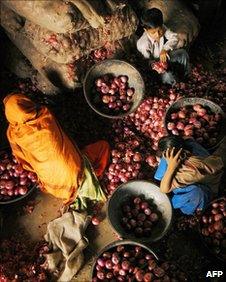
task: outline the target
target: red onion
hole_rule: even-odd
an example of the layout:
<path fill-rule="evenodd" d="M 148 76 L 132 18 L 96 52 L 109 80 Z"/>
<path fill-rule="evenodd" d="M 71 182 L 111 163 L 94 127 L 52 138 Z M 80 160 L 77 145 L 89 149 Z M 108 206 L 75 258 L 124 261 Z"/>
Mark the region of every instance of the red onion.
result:
<path fill-rule="evenodd" d="M 100 220 L 95 216 L 93 216 L 92 219 L 92 224 L 95 225 L 99 225 L 100 224 Z"/>

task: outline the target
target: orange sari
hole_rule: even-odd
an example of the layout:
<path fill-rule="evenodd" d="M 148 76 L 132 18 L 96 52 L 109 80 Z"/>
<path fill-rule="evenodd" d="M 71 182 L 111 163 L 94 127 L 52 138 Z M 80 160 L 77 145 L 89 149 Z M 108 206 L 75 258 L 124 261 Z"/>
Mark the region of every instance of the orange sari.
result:
<path fill-rule="evenodd" d="M 5 114 L 9 124 L 7 135 L 13 153 L 19 162 L 22 164 L 23 168 L 36 173 L 44 191 L 49 193 L 56 197 L 61 198 L 68 202 L 76 198 L 79 186 L 83 183 L 84 177 L 84 164 L 82 155 L 77 147 L 64 132 L 55 118 L 46 106 L 42 106 L 38 109 L 35 103 L 23 94 L 13 94 L 7 96 L 4 100 L 5 110 Z M 93 149 L 91 144 L 84 151 L 90 159 L 91 163 L 95 163 L 98 177 L 103 173 L 108 161 L 110 150 L 108 143 L 104 141 L 95 142 Z"/>

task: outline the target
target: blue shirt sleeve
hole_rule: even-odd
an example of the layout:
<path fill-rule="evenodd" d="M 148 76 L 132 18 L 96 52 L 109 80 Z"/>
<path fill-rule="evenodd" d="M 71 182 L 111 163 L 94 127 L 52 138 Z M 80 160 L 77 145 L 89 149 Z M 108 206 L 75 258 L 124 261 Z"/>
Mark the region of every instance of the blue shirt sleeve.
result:
<path fill-rule="evenodd" d="M 192 138 L 191 139 L 187 139 L 185 142 L 189 149 L 190 149 L 191 153 L 197 156 L 206 157 L 208 157 L 210 154 L 205 148 L 198 143 Z"/>
<path fill-rule="evenodd" d="M 163 158 L 161 158 L 159 165 L 155 173 L 154 178 L 157 180 L 161 181 L 167 169 L 167 161 Z"/>

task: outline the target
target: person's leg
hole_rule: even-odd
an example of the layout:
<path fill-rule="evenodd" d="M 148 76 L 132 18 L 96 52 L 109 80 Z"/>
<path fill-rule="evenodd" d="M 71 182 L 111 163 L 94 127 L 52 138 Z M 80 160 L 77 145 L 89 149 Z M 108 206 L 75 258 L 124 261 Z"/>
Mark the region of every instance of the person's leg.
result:
<path fill-rule="evenodd" d="M 169 53 L 170 58 L 170 62 L 172 66 L 173 72 L 174 74 L 174 68 L 177 66 L 181 67 L 181 68 L 185 77 L 186 76 L 189 74 L 190 70 L 189 56 L 185 49 L 178 49 L 176 50 L 174 50 Z"/>
<path fill-rule="evenodd" d="M 92 165 L 97 177 L 103 176 L 102 175 L 105 169 L 106 168 L 110 158 L 110 146 L 107 141 L 101 140 L 97 142 L 89 145 L 85 147 L 82 151 L 88 158 Z"/>
<path fill-rule="evenodd" d="M 176 81 L 175 77 L 171 71 L 166 71 L 165 73 L 161 74 L 161 79 L 163 84 L 166 84 L 173 85 L 177 82 Z"/>

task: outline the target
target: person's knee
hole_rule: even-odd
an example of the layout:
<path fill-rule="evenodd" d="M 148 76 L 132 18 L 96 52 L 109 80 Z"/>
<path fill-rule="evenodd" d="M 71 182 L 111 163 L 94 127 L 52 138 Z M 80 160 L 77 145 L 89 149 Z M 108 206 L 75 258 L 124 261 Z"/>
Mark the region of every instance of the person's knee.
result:
<path fill-rule="evenodd" d="M 110 152 L 110 146 L 108 142 L 104 140 L 100 140 L 98 141 L 100 146 L 101 146 L 101 148 L 105 150 L 109 150 Z"/>
<path fill-rule="evenodd" d="M 189 58 L 189 56 L 186 50 L 184 49 L 178 49 L 171 52 L 171 57 L 174 58 L 182 58 L 188 60 Z"/>

